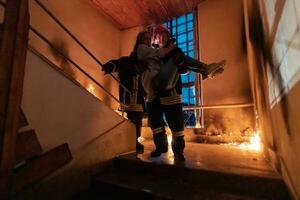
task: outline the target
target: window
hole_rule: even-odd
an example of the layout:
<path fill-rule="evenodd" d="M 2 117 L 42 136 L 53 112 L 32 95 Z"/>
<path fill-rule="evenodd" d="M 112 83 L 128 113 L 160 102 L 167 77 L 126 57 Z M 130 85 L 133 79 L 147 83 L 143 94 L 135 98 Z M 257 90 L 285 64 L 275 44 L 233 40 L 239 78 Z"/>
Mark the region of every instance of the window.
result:
<path fill-rule="evenodd" d="M 194 13 L 189 13 L 184 15 L 170 20 L 163 24 L 170 30 L 171 35 L 176 39 L 177 46 L 187 55 L 194 58 L 196 56 L 195 51 L 194 30 L 195 32 L 194 26 L 195 22 Z M 182 93 L 183 105 L 185 106 L 192 105 L 196 105 L 198 101 L 197 100 L 196 91 L 200 86 L 195 85 L 196 80 L 198 75 L 193 72 L 189 72 L 189 73 L 181 75 L 181 79 L 183 84 Z M 193 110 L 184 111 L 185 126 L 190 127 L 196 127 L 196 116 L 197 112 Z"/>

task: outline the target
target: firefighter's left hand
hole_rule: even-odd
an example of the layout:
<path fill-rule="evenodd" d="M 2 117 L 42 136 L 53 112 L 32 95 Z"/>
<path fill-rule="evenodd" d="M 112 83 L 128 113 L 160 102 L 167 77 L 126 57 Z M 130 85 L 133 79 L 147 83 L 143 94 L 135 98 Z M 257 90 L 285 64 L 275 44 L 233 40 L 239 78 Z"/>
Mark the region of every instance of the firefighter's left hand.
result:
<path fill-rule="evenodd" d="M 105 63 L 102 67 L 102 71 L 103 71 L 105 75 L 113 72 L 115 68 L 114 64 L 110 62 Z"/>

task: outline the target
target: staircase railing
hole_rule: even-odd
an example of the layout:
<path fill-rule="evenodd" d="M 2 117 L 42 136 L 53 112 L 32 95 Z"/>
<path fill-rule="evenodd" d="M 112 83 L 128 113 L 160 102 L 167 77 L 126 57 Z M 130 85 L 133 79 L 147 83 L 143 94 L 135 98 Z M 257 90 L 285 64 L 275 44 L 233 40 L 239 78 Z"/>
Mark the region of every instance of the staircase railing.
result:
<path fill-rule="evenodd" d="M 84 70 L 81 66 L 72 59 L 66 55 L 52 43 L 41 33 L 35 28 L 34 27 L 30 25 L 30 30 L 48 45 L 60 56 L 65 59 L 73 65 L 83 74 L 87 77 L 95 84 L 100 88 L 108 95 L 119 104 L 123 115 L 123 110 L 126 106 L 124 102 L 122 102 L 109 91 L 91 75 Z M 59 25 L 77 44 L 96 62 L 99 66 L 103 66 L 102 62 L 100 62 L 98 58 L 67 28 L 50 10 L 46 8 L 46 6 L 39 1 L 35 0 L 35 1 L 40 8 L 47 13 L 49 17 L 55 21 L 55 23 Z M 123 97 L 128 93 L 131 97 L 131 92 L 119 81 L 117 77 L 110 73 L 109 75 L 112 77 L 123 90 Z M 33 53 L 38 52 L 35 48 L 29 45 L 29 49 L 34 50 Z M 0 1 L 0 5 L 4 7 L 6 6 L 6 3 Z"/>
<path fill-rule="evenodd" d="M 70 30 L 61 22 L 58 19 L 50 10 L 46 8 L 46 6 L 38 0 L 35 0 L 35 1 L 40 7 L 41 8 L 58 24 L 74 41 L 95 61 L 101 66 L 103 66 L 103 64 L 97 59 L 95 55 L 82 44 L 77 37 L 72 34 Z M 110 73 L 109 75 L 118 82 L 120 86 L 130 94 L 132 93 L 125 87 L 125 86 L 121 84 L 117 78 L 112 74 Z"/>

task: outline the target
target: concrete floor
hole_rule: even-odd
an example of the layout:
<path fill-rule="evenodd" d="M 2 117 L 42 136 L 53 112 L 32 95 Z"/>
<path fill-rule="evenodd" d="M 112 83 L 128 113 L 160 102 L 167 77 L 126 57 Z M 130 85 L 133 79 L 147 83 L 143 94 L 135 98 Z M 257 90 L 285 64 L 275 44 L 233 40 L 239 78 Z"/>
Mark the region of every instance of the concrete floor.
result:
<path fill-rule="evenodd" d="M 186 161 L 182 162 L 174 161 L 174 155 L 169 147 L 169 152 L 157 158 L 151 158 L 150 153 L 154 148 L 152 140 L 147 140 L 143 142 L 146 151 L 142 154 L 137 154 L 134 152 L 124 154 L 115 158 L 113 167 L 110 172 L 100 174 L 94 178 L 94 187 L 100 196 L 118 199 L 186 199 L 197 200 L 201 199 L 230 200 L 278 199 L 290 199 L 285 186 L 282 180 L 269 166 L 264 158 L 262 153 L 248 150 L 244 150 L 234 147 L 207 144 L 191 143 L 186 143 L 186 147 L 185 151 Z"/>
<path fill-rule="evenodd" d="M 280 176 L 273 170 L 265 159 L 262 152 L 258 152 L 249 150 L 245 150 L 235 147 L 216 145 L 208 144 L 186 143 L 185 154 L 186 158 L 186 162 L 175 162 L 174 157 L 172 151 L 169 146 L 169 152 L 157 158 L 151 158 L 150 153 L 154 148 L 152 140 L 143 141 L 144 147 L 145 145 L 145 150 L 144 154 L 140 154 L 136 157 L 132 155 L 131 159 L 139 159 L 148 162 L 158 163 L 162 164 L 179 165 L 188 168 L 199 169 L 222 172 L 232 174 L 266 177 L 276 179 L 280 179 Z"/>

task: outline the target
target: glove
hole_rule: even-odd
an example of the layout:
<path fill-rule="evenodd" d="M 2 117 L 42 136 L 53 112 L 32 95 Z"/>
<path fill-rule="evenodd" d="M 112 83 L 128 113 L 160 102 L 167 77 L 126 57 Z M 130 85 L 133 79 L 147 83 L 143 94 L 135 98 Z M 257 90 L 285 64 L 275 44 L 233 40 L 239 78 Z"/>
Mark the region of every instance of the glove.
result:
<path fill-rule="evenodd" d="M 115 66 L 112 62 L 108 62 L 103 65 L 102 66 L 102 71 L 103 71 L 105 75 L 110 73 L 114 72 L 115 68 Z"/>
<path fill-rule="evenodd" d="M 217 63 L 206 64 L 203 66 L 204 72 L 202 72 L 203 78 L 203 80 L 207 78 L 213 78 L 223 73 L 224 71 L 224 67 L 226 64 L 226 60 L 223 60 Z"/>

